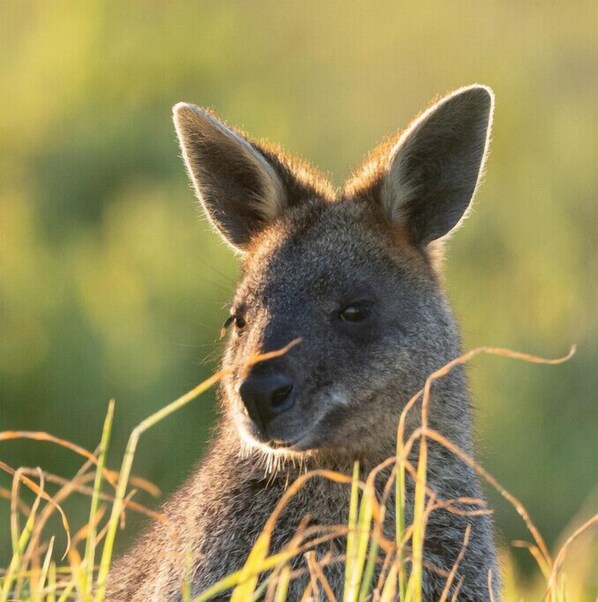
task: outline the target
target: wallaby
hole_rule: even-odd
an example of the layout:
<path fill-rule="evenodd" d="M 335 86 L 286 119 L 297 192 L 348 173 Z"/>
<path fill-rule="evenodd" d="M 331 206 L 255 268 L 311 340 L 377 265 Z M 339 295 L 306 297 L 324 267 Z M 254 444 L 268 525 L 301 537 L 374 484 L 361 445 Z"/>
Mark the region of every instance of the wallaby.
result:
<path fill-rule="evenodd" d="M 174 122 L 188 173 L 211 224 L 243 258 L 243 272 L 226 325 L 231 330 L 222 365 L 232 369 L 220 382 L 222 413 L 214 443 L 192 478 L 163 506 L 167 521 L 154 523 L 109 575 L 108 600 L 181 600 L 184 581 L 190 581 L 193 596 L 240 567 L 282 494 L 302 471 L 321 467 L 350 473 L 357 459 L 364 474 L 395 453 L 398 419 L 409 398 L 423 386 L 427 376 L 461 354 L 458 330 L 441 284 L 442 243 L 467 214 L 485 162 L 493 111 L 493 92 L 477 84 L 454 91 L 420 114 L 403 133 L 379 146 L 342 189 L 336 190 L 310 167 L 224 124 L 211 112 L 183 102 L 174 106 Z M 490 518 L 437 510 L 430 515 L 425 540 L 424 600 L 438 600 L 462 546 L 467 524 L 471 527 L 470 540 L 458 567 L 459 600 L 497 600 L 500 580 Z M 272 550 L 280 549 L 307 515 L 313 525 L 347 524 L 349 486 L 313 477 L 286 506 L 273 533 Z M 457 368 L 434 384 L 428 423 L 466 453 L 472 455 L 471 410 L 464 370 Z M 443 447 L 429 443 L 428 484 L 440 499 L 482 497 L 476 472 Z M 343 595 L 343 562 L 327 564 L 324 572 L 336 596 Z M 247 360 L 256 354 L 280 349 L 296 339 L 301 339 L 287 353 L 248 367 Z M 288 599 L 298 601 L 307 582 L 298 580 L 290 584 Z M 407 486 L 408 508 L 412 507 L 413 483 Z"/>

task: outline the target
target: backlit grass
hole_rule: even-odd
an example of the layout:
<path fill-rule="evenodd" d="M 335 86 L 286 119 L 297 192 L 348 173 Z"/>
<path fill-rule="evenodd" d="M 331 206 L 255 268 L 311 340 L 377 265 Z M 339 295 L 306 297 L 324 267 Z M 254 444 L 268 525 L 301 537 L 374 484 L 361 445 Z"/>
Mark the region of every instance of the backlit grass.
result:
<path fill-rule="evenodd" d="M 591 581 L 596 569 L 566 571 L 568 555 L 586 560 L 594 541 L 586 533 L 598 520 L 598 513 L 574 527 L 553 555 L 523 504 L 469 456 L 428 425 L 428 412 L 432 383 L 480 353 L 500 355 L 529 362 L 553 364 L 568 360 L 573 352 L 558 360 L 548 360 L 503 349 L 478 348 L 451 362 L 428 378 L 424 387 L 406 405 L 397 428 L 397 453 L 368 474 L 362 474 L 356 462 L 352 476 L 323 469 L 304 474 L 288 487 L 247 558 L 245 565 L 195 598 L 197 602 L 207 600 L 223 592 L 230 592 L 232 601 L 263 599 L 275 602 L 285 600 L 290 581 L 303 572 L 309 577 L 303 599 L 336 600 L 324 572 L 327 563 L 343 562 L 345 571 L 343 602 L 364 602 L 369 600 L 421 602 L 426 524 L 431 513 L 441 509 L 473 516 L 492 512 L 482 500 L 464 498 L 441 501 L 427 486 L 428 443 L 432 441 L 447 448 L 455 457 L 455 461 L 467 463 L 512 505 L 527 527 L 530 540 L 514 542 L 514 546 L 527 548 L 539 566 L 536 581 L 518 588 L 510 569 L 509 550 L 502 550 L 508 574 L 504 575 L 504 600 L 535 600 L 543 597 L 550 602 L 595 600 L 597 583 Z M 157 520 L 167 520 L 165 516 L 133 500 L 139 488 L 156 494 L 154 485 L 132 475 L 133 463 L 142 434 L 216 384 L 228 372 L 224 369 L 140 423 L 131 433 L 118 473 L 105 467 L 114 415 L 114 401 L 109 404 L 98 448 L 92 452 L 75 444 L 43 432 L 1 431 L 0 442 L 4 445 L 15 439 L 46 441 L 66 448 L 85 459 L 75 478 L 67 480 L 38 468 L 13 468 L 0 461 L 0 470 L 12 476 L 11 489 L 0 488 L 0 495 L 10 507 L 10 543 L 13 559 L 0 573 L 0 601 L 17 600 L 53 602 L 79 600 L 100 602 L 105 599 L 105 586 L 114 554 L 114 543 L 127 512 L 142 512 Z M 347 485 L 348 524 L 310 527 L 304 523 L 283 549 L 272 553 L 269 546 L 276 522 L 286 504 L 309 479 L 327 479 Z M 89 496 L 89 515 L 85 525 L 71 525 L 62 507 L 66 499 L 76 493 Z M 469 528 L 463 534 L 463 550 L 446 578 L 442 601 L 457 599 L 460 586 L 458 566 L 468 545 Z M 316 547 L 341 536 L 346 543 L 342 557 L 314 553 Z M 47 521 L 56 514 L 60 515 L 67 548 L 59 550 Z M 413 524 L 406 524 L 406 484 L 410 478 L 414 481 Z M 389 537 L 382 527 L 391 498 L 396 518 L 394 537 Z M 420 412 L 420 426 L 406 437 L 406 420 L 409 412 Z M 295 342 L 280 351 L 251 358 L 251 364 L 285 353 Z M 190 583 L 181 583 L 181 600 L 191 600 Z M 376 493 L 374 482 L 383 475 L 386 480 L 381 497 Z M 303 555 L 305 569 L 292 569 L 291 560 Z M 409 461 L 417 443 L 417 464 Z M 29 490 L 34 502 L 28 504 L 23 490 Z M 488 574 L 489 587 L 497 576 Z"/>

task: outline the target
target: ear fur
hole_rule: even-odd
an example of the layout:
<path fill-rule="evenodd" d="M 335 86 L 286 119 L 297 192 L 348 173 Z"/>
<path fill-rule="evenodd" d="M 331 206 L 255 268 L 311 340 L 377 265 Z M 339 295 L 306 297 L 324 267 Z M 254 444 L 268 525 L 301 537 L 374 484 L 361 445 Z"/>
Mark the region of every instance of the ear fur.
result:
<path fill-rule="evenodd" d="M 209 112 L 187 103 L 179 103 L 173 107 L 173 118 L 184 161 L 197 195 L 211 223 L 233 247 L 243 250 L 256 233 L 280 214 L 286 204 L 286 193 L 282 178 L 275 167 L 257 147 L 244 136 L 225 125 Z"/>
<path fill-rule="evenodd" d="M 374 158 L 348 187 L 354 191 L 360 188 L 359 181 L 367 180 L 361 188 L 373 189 L 386 217 L 413 245 L 425 247 L 454 230 L 467 212 L 483 171 L 489 141 L 494 103 L 494 95 L 490 88 L 478 84 L 456 90 L 430 107 L 414 120 L 393 145 L 385 144 L 374 154 Z"/>

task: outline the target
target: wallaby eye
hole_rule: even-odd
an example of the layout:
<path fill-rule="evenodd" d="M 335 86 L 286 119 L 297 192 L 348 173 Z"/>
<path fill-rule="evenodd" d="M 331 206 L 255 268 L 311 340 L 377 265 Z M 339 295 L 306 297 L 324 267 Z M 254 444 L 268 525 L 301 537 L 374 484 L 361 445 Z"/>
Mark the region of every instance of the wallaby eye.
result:
<path fill-rule="evenodd" d="M 231 315 L 225 321 L 221 330 L 221 338 L 227 329 L 234 324 L 235 327 L 238 333 L 242 333 L 246 326 L 246 321 L 244 317 L 237 315 Z"/>
<path fill-rule="evenodd" d="M 346 306 L 338 313 L 338 317 L 345 322 L 361 322 L 366 320 L 371 315 L 372 309 L 371 303 L 363 302 L 355 302 L 357 303 L 352 303 Z"/>

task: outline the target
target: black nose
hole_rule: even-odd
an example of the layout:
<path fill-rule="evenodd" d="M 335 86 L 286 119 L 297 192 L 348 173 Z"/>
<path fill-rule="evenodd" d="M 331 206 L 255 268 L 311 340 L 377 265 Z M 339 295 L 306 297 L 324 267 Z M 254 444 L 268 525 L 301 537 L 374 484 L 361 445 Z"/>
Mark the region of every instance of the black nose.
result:
<path fill-rule="evenodd" d="M 291 378 L 284 373 L 279 371 L 253 370 L 240 387 L 240 395 L 251 418 L 263 431 L 270 420 L 275 416 L 287 410 L 293 405 L 295 400 L 294 389 L 294 384 Z"/>

